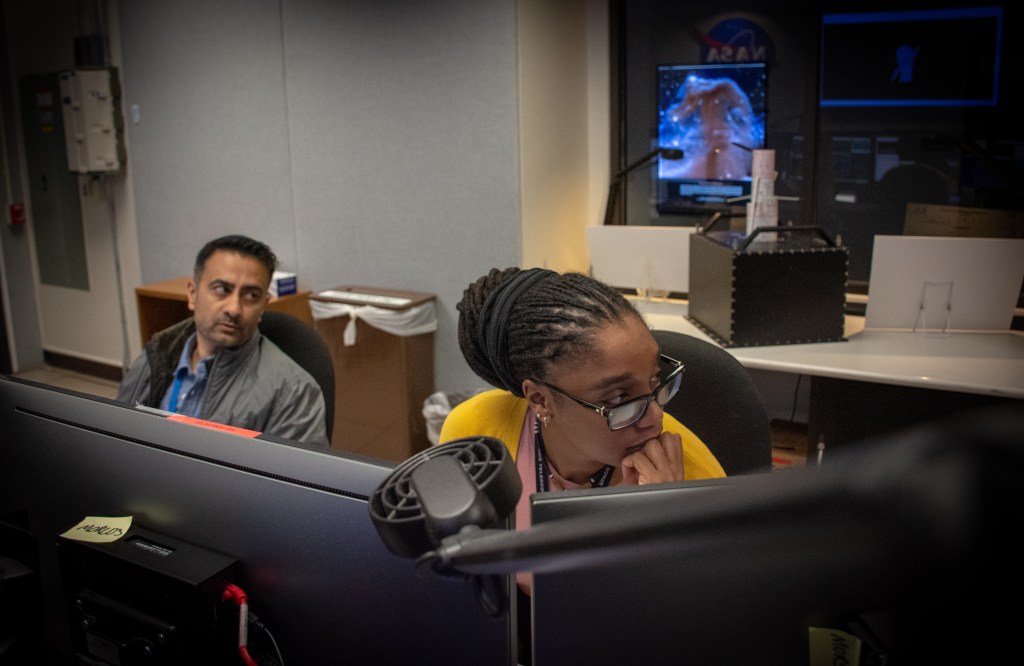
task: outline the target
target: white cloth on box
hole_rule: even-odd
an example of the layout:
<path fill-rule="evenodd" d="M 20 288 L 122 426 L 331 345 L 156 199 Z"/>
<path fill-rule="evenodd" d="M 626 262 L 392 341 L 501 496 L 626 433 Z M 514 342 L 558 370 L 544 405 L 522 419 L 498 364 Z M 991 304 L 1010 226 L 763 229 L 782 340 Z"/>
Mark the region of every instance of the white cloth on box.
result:
<path fill-rule="evenodd" d="M 348 315 L 350 319 L 343 334 L 343 341 L 346 346 L 353 346 L 356 341 L 356 321 L 360 319 L 369 325 L 397 336 L 408 337 L 437 331 L 437 321 L 433 301 L 411 307 L 397 310 L 372 306 L 310 300 L 310 304 L 314 320 L 334 318 Z"/>

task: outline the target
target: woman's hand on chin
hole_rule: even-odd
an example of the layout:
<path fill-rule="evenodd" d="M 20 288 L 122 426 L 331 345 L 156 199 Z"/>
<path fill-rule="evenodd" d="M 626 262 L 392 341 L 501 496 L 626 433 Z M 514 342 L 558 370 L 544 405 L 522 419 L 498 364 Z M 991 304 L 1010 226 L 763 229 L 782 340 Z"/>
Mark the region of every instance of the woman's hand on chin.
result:
<path fill-rule="evenodd" d="M 650 440 L 639 450 L 624 457 L 622 463 L 623 485 L 642 485 L 683 480 L 684 476 L 681 437 L 677 434 L 663 431 L 658 437 Z"/>

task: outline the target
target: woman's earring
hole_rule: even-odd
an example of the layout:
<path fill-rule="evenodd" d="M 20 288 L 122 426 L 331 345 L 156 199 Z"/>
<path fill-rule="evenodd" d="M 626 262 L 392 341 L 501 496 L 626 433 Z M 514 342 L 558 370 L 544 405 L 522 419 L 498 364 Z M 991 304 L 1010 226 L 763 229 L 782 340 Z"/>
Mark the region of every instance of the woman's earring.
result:
<path fill-rule="evenodd" d="M 541 416 L 541 422 L 544 427 L 548 427 L 550 420 L 550 415 L 544 414 L 546 415 Z"/>

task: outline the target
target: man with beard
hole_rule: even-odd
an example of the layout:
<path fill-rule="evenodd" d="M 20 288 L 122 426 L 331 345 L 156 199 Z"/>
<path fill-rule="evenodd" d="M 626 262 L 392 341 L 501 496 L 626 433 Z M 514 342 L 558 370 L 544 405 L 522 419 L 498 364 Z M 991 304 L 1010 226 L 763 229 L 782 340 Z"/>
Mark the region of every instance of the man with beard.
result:
<path fill-rule="evenodd" d="M 188 285 L 188 306 L 194 316 L 155 334 L 146 344 L 143 352 L 130 367 L 119 387 L 117 400 L 299 441 L 328 447 L 325 401 L 318 384 L 308 373 L 259 331 L 259 323 L 270 299 L 270 284 L 278 259 L 266 244 L 241 235 L 229 235 L 208 242 L 197 255 L 193 276 Z"/>

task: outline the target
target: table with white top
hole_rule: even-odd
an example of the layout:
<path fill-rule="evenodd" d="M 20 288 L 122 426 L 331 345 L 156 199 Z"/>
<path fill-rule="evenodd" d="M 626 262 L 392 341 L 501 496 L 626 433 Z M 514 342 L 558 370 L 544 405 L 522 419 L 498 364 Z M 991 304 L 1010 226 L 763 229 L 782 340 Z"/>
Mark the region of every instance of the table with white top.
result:
<path fill-rule="evenodd" d="M 1024 333 L 1017 331 L 935 333 L 897 330 L 865 330 L 863 317 L 847 315 L 843 341 L 821 343 L 727 348 L 749 370 L 810 376 L 811 380 L 809 435 L 812 442 L 839 443 L 859 439 L 955 411 L 992 404 L 1024 405 L 1024 380 Z M 665 299 L 635 299 L 636 304 L 652 328 L 677 331 L 715 342 L 686 317 L 686 301 Z"/>

